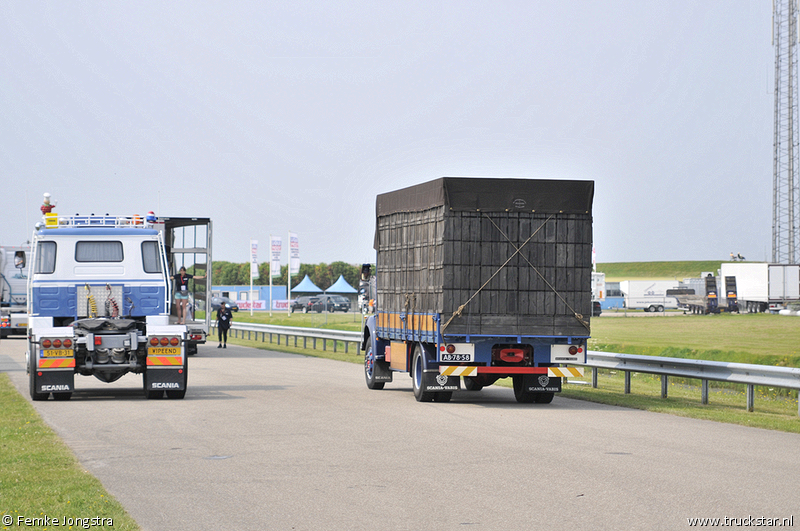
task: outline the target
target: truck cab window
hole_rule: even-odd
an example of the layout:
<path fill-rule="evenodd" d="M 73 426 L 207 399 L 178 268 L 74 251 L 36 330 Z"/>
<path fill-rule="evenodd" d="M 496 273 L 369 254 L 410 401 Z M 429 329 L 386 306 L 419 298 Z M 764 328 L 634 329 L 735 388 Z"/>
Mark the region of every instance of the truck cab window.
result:
<path fill-rule="evenodd" d="M 122 262 L 124 258 L 122 241 L 80 241 L 76 243 L 75 258 L 76 262 Z"/>
<path fill-rule="evenodd" d="M 39 243 L 36 256 L 35 273 L 42 274 L 52 274 L 55 270 L 57 244 L 53 242 L 44 241 Z"/>
<path fill-rule="evenodd" d="M 158 242 L 154 241 L 146 241 L 141 243 L 143 268 L 146 273 L 160 273 L 162 271 L 158 246 Z"/>

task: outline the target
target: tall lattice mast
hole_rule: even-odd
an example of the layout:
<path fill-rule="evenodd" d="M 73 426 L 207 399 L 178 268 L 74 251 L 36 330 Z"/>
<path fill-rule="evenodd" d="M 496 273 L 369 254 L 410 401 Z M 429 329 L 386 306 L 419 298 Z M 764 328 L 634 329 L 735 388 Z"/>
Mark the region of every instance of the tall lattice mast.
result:
<path fill-rule="evenodd" d="M 798 67 L 797 42 L 798 41 L 797 0 L 774 0 L 773 27 L 773 44 L 775 48 L 775 105 L 774 128 L 774 183 L 773 192 L 772 261 L 776 263 L 798 263 L 798 206 L 800 206 L 800 179 L 798 179 L 798 163 L 800 159 L 798 148 L 798 117 L 797 77 Z"/>

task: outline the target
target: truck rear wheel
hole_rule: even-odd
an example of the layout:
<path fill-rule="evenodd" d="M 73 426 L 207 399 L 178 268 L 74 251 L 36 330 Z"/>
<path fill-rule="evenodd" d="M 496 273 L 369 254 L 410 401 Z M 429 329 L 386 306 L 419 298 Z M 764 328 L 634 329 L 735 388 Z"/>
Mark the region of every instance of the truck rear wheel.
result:
<path fill-rule="evenodd" d="M 471 391 L 480 391 L 484 386 L 477 383 L 475 377 L 463 377 L 464 385 L 466 390 Z"/>
<path fill-rule="evenodd" d="M 512 376 L 514 393 L 517 402 L 522 403 L 535 403 L 537 393 L 527 391 L 527 384 L 525 375 Z"/>
<path fill-rule="evenodd" d="M 412 376 L 413 388 L 415 399 L 419 402 L 432 402 L 436 393 L 423 391 L 426 384 L 424 374 L 424 369 L 425 365 L 424 358 L 424 352 L 421 344 L 415 344 L 412 365 Z"/>
<path fill-rule="evenodd" d="M 385 382 L 376 380 L 375 376 L 376 364 L 378 362 L 375 358 L 375 356 L 371 338 L 368 341 L 368 345 L 365 354 L 365 359 L 364 363 L 366 384 L 369 389 L 379 390 L 384 388 Z"/>

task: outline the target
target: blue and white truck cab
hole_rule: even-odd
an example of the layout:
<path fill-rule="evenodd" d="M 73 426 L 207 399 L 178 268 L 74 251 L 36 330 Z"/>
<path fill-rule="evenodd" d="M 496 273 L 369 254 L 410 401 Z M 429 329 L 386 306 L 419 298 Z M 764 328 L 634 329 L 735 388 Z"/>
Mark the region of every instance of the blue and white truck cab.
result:
<path fill-rule="evenodd" d="M 189 352 L 204 341 L 208 329 L 193 323 L 171 324 L 171 270 L 180 266 L 168 251 L 169 227 L 154 216 L 63 216 L 47 214 L 43 223 L 38 224 L 33 236 L 31 265 L 28 282 L 28 341 L 26 354 L 32 400 L 46 400 L 51 393 L 56 400 L 69 400 L 74 390 L 74 374 L 91 375 L 104 382 L 114 382 L 128 373 L 143 374 L 144 395 L 148 398 L 183 398 L 186 393 Z M 201 220 L 206 225 L 209 245 L 203 248 L 203 268 L 210 265 L 210 221 Z"/>

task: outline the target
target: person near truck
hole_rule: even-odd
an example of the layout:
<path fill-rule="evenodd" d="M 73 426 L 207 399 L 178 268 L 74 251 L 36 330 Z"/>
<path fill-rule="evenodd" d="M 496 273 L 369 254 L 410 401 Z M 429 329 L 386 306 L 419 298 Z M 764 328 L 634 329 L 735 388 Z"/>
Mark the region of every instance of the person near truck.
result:
<path fill-rule="evenodd" d="M 194 278 L 199 279 L 204 279 L 206 276 L 194 276 L 186 273 L 186 267 L 181 267 L 177 276 L 171 276 L 170 278 L 175 280 L 175 298 L 177 305 L 178 324 L 185 324 L 186 316 L 186 311 L 189 295 L 188 284 L 189 280 Z"/>
<path fill-rule="evenodd" d="M 217 325 L 219 337 L 219 344 L 217 348 L 226 348 L 228 331 L 231 325 L 232 319 L 232 313 L 223 300 L 217 312 Z"/>

